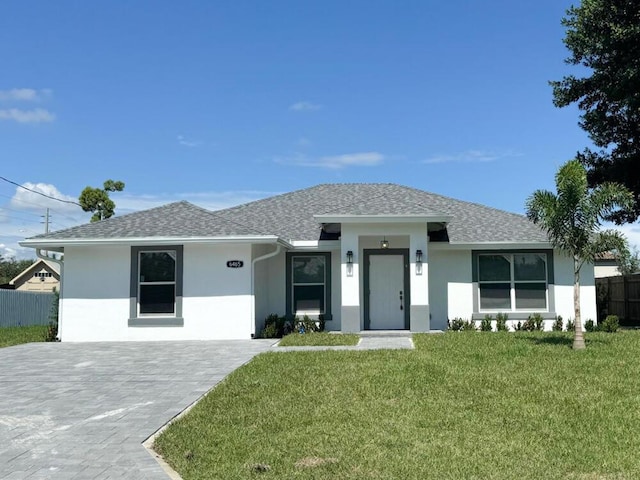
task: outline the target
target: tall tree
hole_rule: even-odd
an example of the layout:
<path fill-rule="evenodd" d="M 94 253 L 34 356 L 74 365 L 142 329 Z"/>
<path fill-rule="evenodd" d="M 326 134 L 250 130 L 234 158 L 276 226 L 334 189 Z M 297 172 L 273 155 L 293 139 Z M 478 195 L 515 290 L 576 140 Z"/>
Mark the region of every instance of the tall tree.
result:
<path fill-rule="evenodd" d="M 28 267 L 34 263 L 34 260 L 17 260 L 12 257 L 4 257 L 0 255 L 0 284 L 4 284 L 7 283 Z"/>
<path fill-rule="evenodd" d="M 604 183 L 593 189 L 588 188 L 586 168 L 576 159 L 563 164 L 558 171 L 555 178 L 557 194 L 546 190 L 537 190 L 526 200 L 526 213 L 528 218 L 545 230 L 553 246 L 563 251 L 573 259 L 574 269 L 574 312 L 575 316 L 574 349 L 585 349 L 580 307 L 580 272 L 584 262 L 594 262 L 597 254 L 613 250 L 622 251 L 628 249 L 626 239 L 620 232 L 613 230 L 600 230 L 601 220 L 617 208 L 629 208 L 633 202 L 633 196 L 624 186 L 611 183 Z"/>
<path fill-rule="evenodd" d="M 632 222 L 640 217 L 640 0 L 582 0 L 580 6 L 570 8 L 561 23 L 567 28 L 564 43 L 572 54 L 565 60 L 569 64 L 584 67 L 585 77 L 566 76 L 560 81 L 550 82 L 553 88 L 554 104 L 560 108 L 576 103 L 582 112 L 580 123 L 598 150 L 585 149 L 577 158 L 588 168 L 588 179 L 591 186 L 601 185 L 607 182 L 616 182 L 626 186 L 634 195 L 634 201 L 631 206 L 611 212 L 607 218 L 618 223 Z"/>
<path fill-rule="evenodd" d="M 126 185 L 120 181 L 108 180 L 104 182 L 103 189 L 87 186 L 81 193 L 79 197 L 79 202 L 83 210 L 87 212 L 94 212 L 90 222 L 94 222 L 113 217 L 115 210 L 115 204 L 109 195 L 109 192 L 122 191 Z"/>

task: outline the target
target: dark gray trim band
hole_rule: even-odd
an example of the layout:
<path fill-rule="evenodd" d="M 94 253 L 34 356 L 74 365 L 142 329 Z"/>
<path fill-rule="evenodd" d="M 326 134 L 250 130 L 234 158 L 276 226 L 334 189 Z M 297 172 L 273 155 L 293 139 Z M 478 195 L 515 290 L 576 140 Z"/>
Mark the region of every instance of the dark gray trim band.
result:
<path fill-rule="evenodd" d="M 370 255 L 402 255 L 404 263 L 403 287 L 404 297 L 404 328 L 410 330 L 410 308 L 411 304 L 410 287 L 409 253 L 409 249 L 363 249 L 363 279 L 364 301 L 364 330 L 370 330 L 370 287 L 369 277 L 370 271 Z"/>

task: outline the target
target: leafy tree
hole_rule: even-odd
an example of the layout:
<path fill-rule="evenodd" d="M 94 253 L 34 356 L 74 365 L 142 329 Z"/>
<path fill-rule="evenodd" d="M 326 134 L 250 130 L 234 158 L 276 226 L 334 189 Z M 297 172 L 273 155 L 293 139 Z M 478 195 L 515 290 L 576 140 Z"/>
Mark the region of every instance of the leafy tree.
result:
<path fill-rule="evenodd" d="M 6 257 L 0 256 L 0 284 L 5 284 L 34 263 L 34 260 L 17 260 L 12 257 Z"/>
<path fill-rule="evenodd" d="M 635 273 L 640 272 L 640 255 L 635 248 L 631 250 L 627 249 L 616 253 L 616 260 L 618 265 L 618 269 L 622 275 L 627 275 Z"/>
<path fill-rule="evenodd" d="M 87 212 L 94 212 L 90 222 L 94 222 L 113 217 L 115 209 L 115 203 L 109 198 L 109 192 L 122 191 L 126 185 L 120 181 L 106 180 L 103 189 L 87 186 L 81 193 L 79 197 L 79 202 L 83 210 Z"/>
<path fill-rule="evenodd" d="M 557 194 L 544 190 L 537 190 L 526 200 L 526 213 L 528 218 L 545 230 L 553 246 L 563 251 L 573 259 L 574 267 L 574 307 L 575 319 L 573 348 L 578 349 L 585 348 L 580 310 L 580 272 L 584 262 L 594 262 L 597 254 L 613 250 L 624 251 L 627 247 L 626 239 L 620 232 L 613 230 L 600 230 L 601 220 L 616 208 L 627 208 L 633 203 L 633 195 L 625 187 L 612 183 L 605 183 L 593 189 L 588 188 L 586 168 L 576 159 L 564 164 L 558 171 L 555 178 Z"/>
<path fill-rule="evenodd" d="M 567 29 L 564 41 L 571 54 L 566 63 L 587 68 L 585 77 L 566 76 L 560 81 L 550 82 L 553 88 L 554 104 L 559 107 L 564 107 L 576 102 L 582 112 L 580 124 L 599 151 L 586 150 L 578 155 L 579 160 L 587 167 L 589 183 L 591 187 L 614 181 L 625 186 L 635 195 L 633 204 L 623 209 L 610 212 L 607 218 L 617 223 L 634 222 L 640 215 L 640 0 L 582 0 L 580 6 L 570 8 L 561 22 Z"/>

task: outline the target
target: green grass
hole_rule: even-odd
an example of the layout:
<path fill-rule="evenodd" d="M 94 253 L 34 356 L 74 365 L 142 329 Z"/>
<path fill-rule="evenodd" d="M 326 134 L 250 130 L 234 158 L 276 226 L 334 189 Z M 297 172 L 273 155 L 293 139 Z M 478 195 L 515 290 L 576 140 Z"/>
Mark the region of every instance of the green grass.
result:
<path fill-rule="evenodd" d="M 270 352 L 259 356 L 229 376 L 185 416 L 170 426 L 156 441 L 156 448 L 185 479 L 542 479 L 640 479 L 640 361 L 640 332 L 587 333 L 587 350 L 573 351 L 568 333 L 449 333 L 440 335 L 415 335 L 416 351 L 370 351 Z"/>
<path fill-rule="evenodd" d="M 359 336 L 355 334 L 336 334 L 325 332 L 317 332 L 313 333 L 306 333 L 304 334 L 294 333 L 284 336 L 279 343 L 279 346 L 351 346 L 356 345 L 359 341 Z"/>
<path fill-rule="evenodd" d="M 43 342 L 46 338 L 48 326 L 27 326 L 25 327 L 0 327 L 0 347 L 6 347 L 23 343 L 38 342 Z"/>

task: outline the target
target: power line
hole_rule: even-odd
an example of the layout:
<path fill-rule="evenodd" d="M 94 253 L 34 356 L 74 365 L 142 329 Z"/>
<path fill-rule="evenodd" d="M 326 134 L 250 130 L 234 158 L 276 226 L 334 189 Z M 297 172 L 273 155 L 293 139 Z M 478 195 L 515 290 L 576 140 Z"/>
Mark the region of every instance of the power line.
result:
<path fill-rule="evenodd" d="M 57 198 L 43 193 L 23 186 L 19 184 L 4 177 L 0 176 L 0 180 L 2 180 L 6 182 L 28 191 L 42 196 L 50 199 L 65 203 L 76 205 L 82 207 L 79 203 L 76 202 Z"/>
<path fill-rule="evenodd" d="M 18 202 L 39 207 L 43 209 L 48 208 L 44 205 L 39 203 L 29 201 L 22 199 L 16 198 L 12 196 L 6 195 L 0 193 L 0 197 L 8 198 L 13 202 Z M 57 215 L 77 223 L 82 223 L 87 220 L 80 219 L 67 215 L 63 213 L 59 210 L 52 208 L 49 209 Z M 33 213 L 27 212 L 23 212 L 28 214 L 40 216 L 41 215 Z M 11 210 L 5 207 L 0 207 L 0 209 L 4 209 Z"/>

